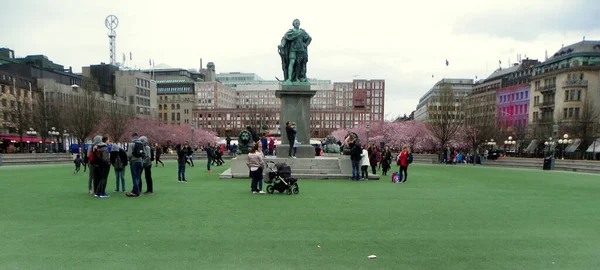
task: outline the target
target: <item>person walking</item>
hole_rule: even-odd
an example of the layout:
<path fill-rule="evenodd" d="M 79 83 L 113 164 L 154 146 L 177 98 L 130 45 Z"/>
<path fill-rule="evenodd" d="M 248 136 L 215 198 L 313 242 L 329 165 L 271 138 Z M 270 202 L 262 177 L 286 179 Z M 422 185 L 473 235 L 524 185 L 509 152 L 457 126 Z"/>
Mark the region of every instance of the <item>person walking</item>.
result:
<path fill-rule="evenodd" d="M 142 194 L 147 195 L 153 195 L 153 183 L 152 174 L 151 170 L 154 159 L 153 154 L 154 156 L 154 151 L 150 145 L 146 136 L 140 136 L 140 140 L 144 146 L 145 156 L 143 160 L 143 167 L 142 171 L 144 172 L 144 176 L 146 183 L 146 191 Z M 140 192 L 143 188 L 143 184 L 140 180 Z"/>
<path fill-rule="evenodd" d="M 352 164 L 352 175 L 351 180 L 356 180 L 356 181 L 360 180 L 360 175 L 359 171 L 361 159 L 362 150 L 359 143 L 355 142 L 354 142 L 349 145 L 349 146 L 351 150 L 350 152 L 350 156 Z"/>
<path fill-rule="evenodd" d="M 407 144 L 405 145 L 400 153 L 398 157 L 400 165 L 400 182 L 398 183 L 406 183 L 408 172 L 407 174 L 407 169 L 409 165 L 407 161 L 409 153 Z"/>
<path fill-rule="evenodd" d="M 369 154 L 367 149 L 363 148 L 360 157 L 361 155 L 361 177 L 360 179 L 361 181 L 368 180 L 368 168 L 370 163 L 369 158 Z"/>
<path fill-rule="evenodd" d="M 163 152 L 162 147 L 158 144 L 156 144 L 155 151 L 155 155 L 156 167 L 158 167 L 158 163 L 161 163 L 162 167 L 164 167 L 164 163 L 160 160 L 161 157 Z"/>
<path fill-rule="evenodd" d="M 186 163 L 187 163 L 193 167 L 194 167 L 193 158 L 194 151 L 192 147 L 187 143 L 186 142 L 186 147 L 185 147 L 187 159 Z"/>
<path fill-rule="evenodd" d="M 80 170 L 81 165 L 83 161 L 82 160 L 79 154 L 78 154 L 74 160 L 75 168 L 74 172 L 73 173 L 73 174 L 77 174 Z"/>
<path fill-rule="evenodd" d="M 286 121 L 286 132 L 287 138 L 289 142 L 289 151 L 288 155 L 292 158 L 296 158 L 295 155 L 295 150 L 293 154 L 292 153 L 294 149 L 295 145 L 297 131 L 296 127 L 293 122 L 288 121 L 287 123 Z"/>
<path fill-rule="evenodd" d="M 369 159 L 369 163 L 371 167 L 372 172 L 375 176 L 377 168 L 378 158 L 380 154 L 377 147 L 375 146 L 371 146 L 371 151 L 368 158 Z"/>
<path fill-rule="evenodd" d="M 175 149 L 176 149 L 178 166 L 178 182 L 183 183 L 187 183 L 186 176 L 185 178 L 186 162 L 186 153 L 181 144 L 178 144 Z"/>
<path fill-rule="evenodd" d="M 115 192 L 120 192 L 119 187 L 122 187 L 121 191 L 125 192 L 125 168 L 127 165 L 127 154 L 119 145 L 113 144 L 110 154 L 110 162 L 114 168 L 116 179 L 116 185 Z"/>
<path fill-rule="evenodd" d="M 211 167 L 210 168 L 214 155 L 214 151 L 212 147 L 211 148 L 211 143 L 208 143 L 206 148 L 205 149 L 207 156 L 207 172 L 212 172 Z"/>
<path fill-rule="evenodd" d="M 143 144 L 140 140 L 137 133 L 132 133 L 132 141 L 128 144 L 127 155 L 129 160 L 131 173 L 132 177 L 133 186 L 132 191 L 126 194 L 129 197 L 136 197 L 140 196 L 141 191 L 140 187 L 141 179 L 141 174 L 143 166 L 143 161 L 145 157 L 145 150 Z"/>
<path fill-rule="evenodd" d="M 270 137 L 270 139 L 268 145 L 268 153 L 271 157 L 272 156 L 274 155 L 275 145 L 275 141 L 273 137 Z"/>
<path fill-rule="evenodd" d="M 105 193 L 107 178 L 110 171 L 110 154 L 108 151 L 107 143 L 109 142 L 107 137 L 95 136 L 93 141 L 95 145 L 92 149 L 90 163 L 91 167 L 94 167 L 94 196 L 98 198 L 108 198 L 111 196 Z"/>
<path fill-rule="evenodd" d="M 257 142 L 252 148 L 252 149 L 248 154 L 248 161 L 247 165 L 250 171 L 250 175 L 252 180 L 251 185 L 251 190 L 253 194 L 264 194 L 265 192 L 260 189 L 259 186 L 262 186 L 262 183 L 264 165 L 264 161 L 263 156 L 259 149 L 259 145 Z"/>

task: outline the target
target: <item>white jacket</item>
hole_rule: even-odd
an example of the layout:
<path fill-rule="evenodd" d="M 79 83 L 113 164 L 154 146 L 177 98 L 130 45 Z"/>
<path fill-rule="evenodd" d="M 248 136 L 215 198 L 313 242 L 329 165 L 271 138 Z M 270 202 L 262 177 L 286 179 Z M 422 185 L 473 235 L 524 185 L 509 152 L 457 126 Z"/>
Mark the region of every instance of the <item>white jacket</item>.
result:
<path fill-rule="evenodd" d="M 368 151 L 365 149 L 363 149 L 361 155 L 361 161 L 360 165 L 363 166 L 369 166 L 370 164 L 369 160 Z"/>

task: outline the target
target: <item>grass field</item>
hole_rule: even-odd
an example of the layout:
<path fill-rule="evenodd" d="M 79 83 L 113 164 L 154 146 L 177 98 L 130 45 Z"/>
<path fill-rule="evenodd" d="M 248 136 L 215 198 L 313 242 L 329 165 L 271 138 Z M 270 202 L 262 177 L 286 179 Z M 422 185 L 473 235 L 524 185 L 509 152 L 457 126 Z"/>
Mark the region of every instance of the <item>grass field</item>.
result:
<path fill-rule="evenodd" d="M 408 184 L 391 184 L 388 179 L 367 182 L 300 180 L 300 195 L 254 195 L 249 192 L 249 180 L 222 180 L 217 177 L 225 168 L 220 168 L 209 174 L 203 170 L 205 163 L 199 161 L 195 168 L 188 168 L 188 185 L 176 182 L 176 165 L 171 162 L 164 168 L 153 168 L 156 195 L 130 198 L 114 193 L 114 171 L 110 175 L 108 188 L 113 196 L 108 199 L 100 199 L 87 195 L 87 179 L 85 175 L 74 176 L 69 165 L 0 167 L 0 269 L 598 269 L 600 265 L 600 181 L 599 175 L 467 166 L 412 165 Z M 128 174 L 127 189 L 132 188 Z M 373 253 L 378 259 L 367 259 Z"/>

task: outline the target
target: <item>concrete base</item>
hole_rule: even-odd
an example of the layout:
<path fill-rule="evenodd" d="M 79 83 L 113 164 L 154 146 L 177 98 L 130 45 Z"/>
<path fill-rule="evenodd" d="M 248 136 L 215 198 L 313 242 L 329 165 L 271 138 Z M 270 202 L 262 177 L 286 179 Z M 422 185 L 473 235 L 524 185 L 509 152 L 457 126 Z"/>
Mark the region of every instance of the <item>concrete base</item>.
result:
<path fill-rule="evenodd" d="M 265 159 L 276 163 L 285 162 L 292 168 L 292 176 L 299 179 L 340 179 L 349 180 L 351 176 L 351 163 L 349 157 L 345 157 L 341 156 L 337 157 L 326 157 L 304 158 L 299 158 L 295 159 L 291 158 L 281 158 L 269 156 Z M 247 165 L 247 156 L 239 156 L 231 160 L 231 168 L 220 175 L 220 179 L 243 178 L 249 178 L 249 173 Z M 369 174 L 369 180 L 378 180 L 380 175 L 373 175 Z M 269 169 L 265 169 L 265 175 L 268 175 Z"/>
<path fill-rule="evenodd" d="M 280 85 L 280 90 L 275 91 L 276 97 L 280 98 L 281 102 L 280 117 L 280 125 L 282 145 L 277 147 L 278 157 L 287 157 L 287 152 L 289 143 L 286 134 L 286 122 L 290 121 L 296 123 L 296 140 L 306 145 L 304 146 L 310 146 L 310 117 L 311 111 L 310 106 L 310 102 L 316 91 L 310 89 L 310 85 L 301 84 L 299 85 Z M 312 149 L 312 155 L 308 149 L 302 149 L 302 145 L 299 145 L 297 152 L 297 157 L 306 158 L 311 158 L 315 156 L 315 151 Z M 286 145 L 285 149 L 279 148 Z"/>
<path fill-rule="evenodd" d="M 314 158 L 316 154 L 315 149 L 312 145 L 298 145 L 296 148 L 296 155 L 294 155 L 298 158 Z M 278 145 L 277 148 L 276 155 L 277 153 L 277 158 L 288 158 L 289 150 L 289 145 L 285 145 L 281 144 L 283 145 Z"/>

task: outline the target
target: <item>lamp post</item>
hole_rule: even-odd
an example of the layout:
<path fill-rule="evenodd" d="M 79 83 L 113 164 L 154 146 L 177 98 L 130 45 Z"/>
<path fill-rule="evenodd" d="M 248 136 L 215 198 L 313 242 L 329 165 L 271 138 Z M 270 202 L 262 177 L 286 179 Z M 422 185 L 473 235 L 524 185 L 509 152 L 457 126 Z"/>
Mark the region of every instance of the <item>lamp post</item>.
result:
<path fill-rule="evenodd" d="M 516 144 L 516 140 L 515 139 L 514 141 L 512 136 L 510 136 L 507 138 L 509 139 L 504 141 L 505 145 L 505 149 L 507 144 L 508 146 L 509 144 L 509 149 L 513 146 L 511 145 L 515 145 Z M 506 149 L 505 152 L 506 154 Z"/>
<path fill-rule="evenodd" d="M 63 135 L 65 138 L 66 143 L 67 141 L 66 146 L 68 146 L 68 149 L 71 149 L 71 146 L 69 138 L 70 134 L 66 131 L 68 130 L 64 130 Z M 67 152 L 66 150 L 65 152 Z"/>
<path fill-rule="evenodd" d="M 368 123 L 366 126 L 366 145 L 368 149 L 369 146 L 369 136 L 370 126 Z"/>
<path fill-rule="evenodd" d="M 548 152 L 552 151 L 551 150 L 551 148 L 554 143 L 552 136 L 551 138 L 550 136 L 548 140 L 544 142 L 544 145 L 548 147 Z"/>
<path fill-rule="evenodd" d="M 48 131 L 49 136 L 51 136 L 51 138 L 57 137 L 59 134 L 59 132 L 55 130 L 57 129 L 55 127 L 51 127 L 51 129 L 52 130 Z M 53 141 L 52 143 L 54 148 L 53 153 L 56 149 L 55 142 L 57 141 Z"/>
<path fill-rule="evenodd" d="M 573 142 L 573 140 L 569 138 L 568 134 L 564 134 L 562 139 L 560 139 L 558 140 L 558 144 L 561 145 L 561 159 L 565 160 L 564 159 L 564 155 L 565 149 L 568 144 L 572 144 Z"/>

